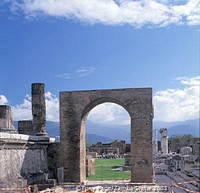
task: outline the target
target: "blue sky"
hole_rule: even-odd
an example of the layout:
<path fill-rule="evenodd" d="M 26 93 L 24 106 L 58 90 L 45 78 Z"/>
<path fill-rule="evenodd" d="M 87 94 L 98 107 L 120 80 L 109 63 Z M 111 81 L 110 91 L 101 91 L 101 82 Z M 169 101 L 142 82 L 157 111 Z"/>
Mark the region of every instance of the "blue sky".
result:
<path fill-rule="evenodd" d="M 147 20 L 142 20 L 138 23 L 132 18 L 132 23 L 122 18 L 120 21 L 116 20 L 114 15 L 100 19 L 102 15 L 94 16 L 81 13 L 77 16 L 77 12 L 73 8 L 69 14 L 68 8 L 61 10 L 56 8 L 57 5 L 52 4 L 49 0 L 44 5 L 40 5 L 37 0 L 29 1 L 27 4 L 22 1 L 10 1 L 2 1 L 0 4 L 0 65 L 1 69 L 0 84 L 0 94 L 6 98 L 6 102 L 14 107 L 24 103 L 24 98 L 28 100 L 25 96 L 30 93 L 30 85 L 34 82 L 44 82 L 46 85 L 46 90 L 50 93 L 53 100 L 57 100 L 59 91 L 94 89 L 100 89 L 138 87 L 152 87 L 155 96 L 159 97 L 159 92 L 170 91 L 167 89 L 174 89 L 175 93 L 197 85 L 197 83 L 193 84 L 186 84 L 182 81 L 188 81 L 199 80 L 200 58 L 200 33 L 199 26 L 196 20 L 189 19 L 199 17 L 199 9 L 195 12 L 187 15 L 183 13 L 178 15 L 174 13 L 177 17 L 166 18 L 162 15 L 164 19 L 158 21 L 149 13 Z M 159 4 L 168 8 L 167 0 Z M 197 114 L 196 110 L 188 119 L 192 118 L 196 118 Z M 191 1 L 179 1 L 182 5 L 186 5 Z M 197 104 L 190 101 L 190 110 Z M 112 4 L 110 8 L 105 8 L 112 11 L 113 1 L 109 0 Z M 189 95 L 193 95 L 198 90 L 193 90 Z M 45 6 L 53 6 L 49 11 Z M 150 0 L 157 3 L 162 1 Z M 159 12 L 158 17 L 162 18 L 159 14 L 165 14 Z M 99 0 L 95 0 L 98 6 Z M 129 0 L 123 0 L 128 4 Z M 68 1 L 60 0 L 61 3 Z M 176 20 L 181 17 L 185 18 L 183 19 Z M 176 8 L 179 5 L 177 0 Z M 174 121 L 171 118 L 167 121 Z M 121 4 L 121 8 L 126 9 Z M 193 0 L 190 2 L 199 2 Z"/>

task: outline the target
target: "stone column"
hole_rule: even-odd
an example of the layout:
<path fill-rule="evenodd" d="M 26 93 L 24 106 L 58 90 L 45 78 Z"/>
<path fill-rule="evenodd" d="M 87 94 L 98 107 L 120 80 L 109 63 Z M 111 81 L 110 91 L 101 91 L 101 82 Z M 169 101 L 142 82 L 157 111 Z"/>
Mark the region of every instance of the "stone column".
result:
<path fill-rule="evenodd" d="M 11 107 L 7 105 L 0 105 L 0 128 L 11 128 L 12 126 L 11 110 Z"/>
<path fill-rule="evenodd" d="M 85 163 L 86 154 L 84 151 L 85 147 L 84 146 L 84 141 L 80 142 L 80 137 L 81 139 L 84 135 L 83 130 L 81 133 L 81 116 L 79 110 L 76 109 L 76 105 L 75 102 L 72 97 L 68 94 L 64 95 L 60 94 L 60 113 L 61 135 L 61 149 L 59 157 L 61 166 L 59 167 L 64 167 L 64 181 L 67 182 L 82 182 L 84 181 L 86 176 L 84 163 Z M 82 126 L 83 128 L 84 126 L 84 122 Z"/>
<path fill-rule="evenodd" d="M 35 135 L 47 135 L 46 130 L 46 114 L 45 97 L 45 92 L 44 87 L 46 86 L 42 83 L 33 83 L 32 86 L 32 106 L 33 124 L 33 130 Z"/>
<path fill-rule="evenodd" d="M 131 179 L 132 182 L 141 183 L 152 183 L 153 181 L 153 177 L 152 156 L 152 119 L 149 115 L 149 118 L 140 116 L 141 117 L 133 117 L 135 116 L 131 117 L 131 160 L 132 164 Z"/>
<path fill-rule="evenodd" d="M 14 127 L 12 122 L 11 107 L 7 105 L 0 105 L 0 132 L 5 132 L 16 133 L 16 129 Z"/>
<path fill-rule="evenodd" d="M 153 141 L 153 153 L 155 159 L 155 156 L 158 152 L 158 148 L 157 135 L 157 129 L 154 130 Z"/>
<path fill-rule="evenodd" d="M 167 128 L 162 128 L 160 129 L 161 139 L 161 150 L 162 154 L 166 155 L 167 153 L 168 155 L 168 135 Z"/>

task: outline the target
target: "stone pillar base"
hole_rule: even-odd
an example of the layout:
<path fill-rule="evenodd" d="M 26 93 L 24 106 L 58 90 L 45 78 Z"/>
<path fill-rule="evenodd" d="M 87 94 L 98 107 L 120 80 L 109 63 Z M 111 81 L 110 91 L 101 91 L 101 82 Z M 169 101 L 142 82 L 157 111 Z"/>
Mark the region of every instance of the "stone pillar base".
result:
<path fill-rule="evenodd" d="M 37 133 L 34 135 L 39 136 L 48 136 L 48 134 L 46 133 Z"/>

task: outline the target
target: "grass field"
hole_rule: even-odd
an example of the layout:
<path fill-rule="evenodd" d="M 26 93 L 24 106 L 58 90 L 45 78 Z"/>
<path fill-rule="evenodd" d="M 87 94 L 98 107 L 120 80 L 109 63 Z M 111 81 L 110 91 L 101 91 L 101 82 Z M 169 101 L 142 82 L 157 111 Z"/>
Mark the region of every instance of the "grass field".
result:
<path fill-rule="evenodd" d="M 96 159 L 95 162 L 95 167 L 96 171 L 95 175 L 93 175 L 88 177 L 87 180 L 121 180 L 130 179 L 131 175 L 130 171 L 121 171 L 111 170 L 113 169 L 124 165 L 124 159 Z"/>

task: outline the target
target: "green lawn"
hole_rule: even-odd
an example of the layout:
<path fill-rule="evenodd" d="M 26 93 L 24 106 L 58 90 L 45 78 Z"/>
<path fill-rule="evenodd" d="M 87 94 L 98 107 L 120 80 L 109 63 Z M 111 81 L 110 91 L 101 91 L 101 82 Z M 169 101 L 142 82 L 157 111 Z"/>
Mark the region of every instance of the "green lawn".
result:
<path fill-rule="evenodd" d="M 95 175 L 90 176 L 86 179 L 89 180 L 121 180 L 130 179 L 131 175 L 130 171 L 119 171 L 111 170 L 118 167 L 124 165 L 124 159 L 96 159 L 95 162 L 95 167 L 96 171 Z"/>

